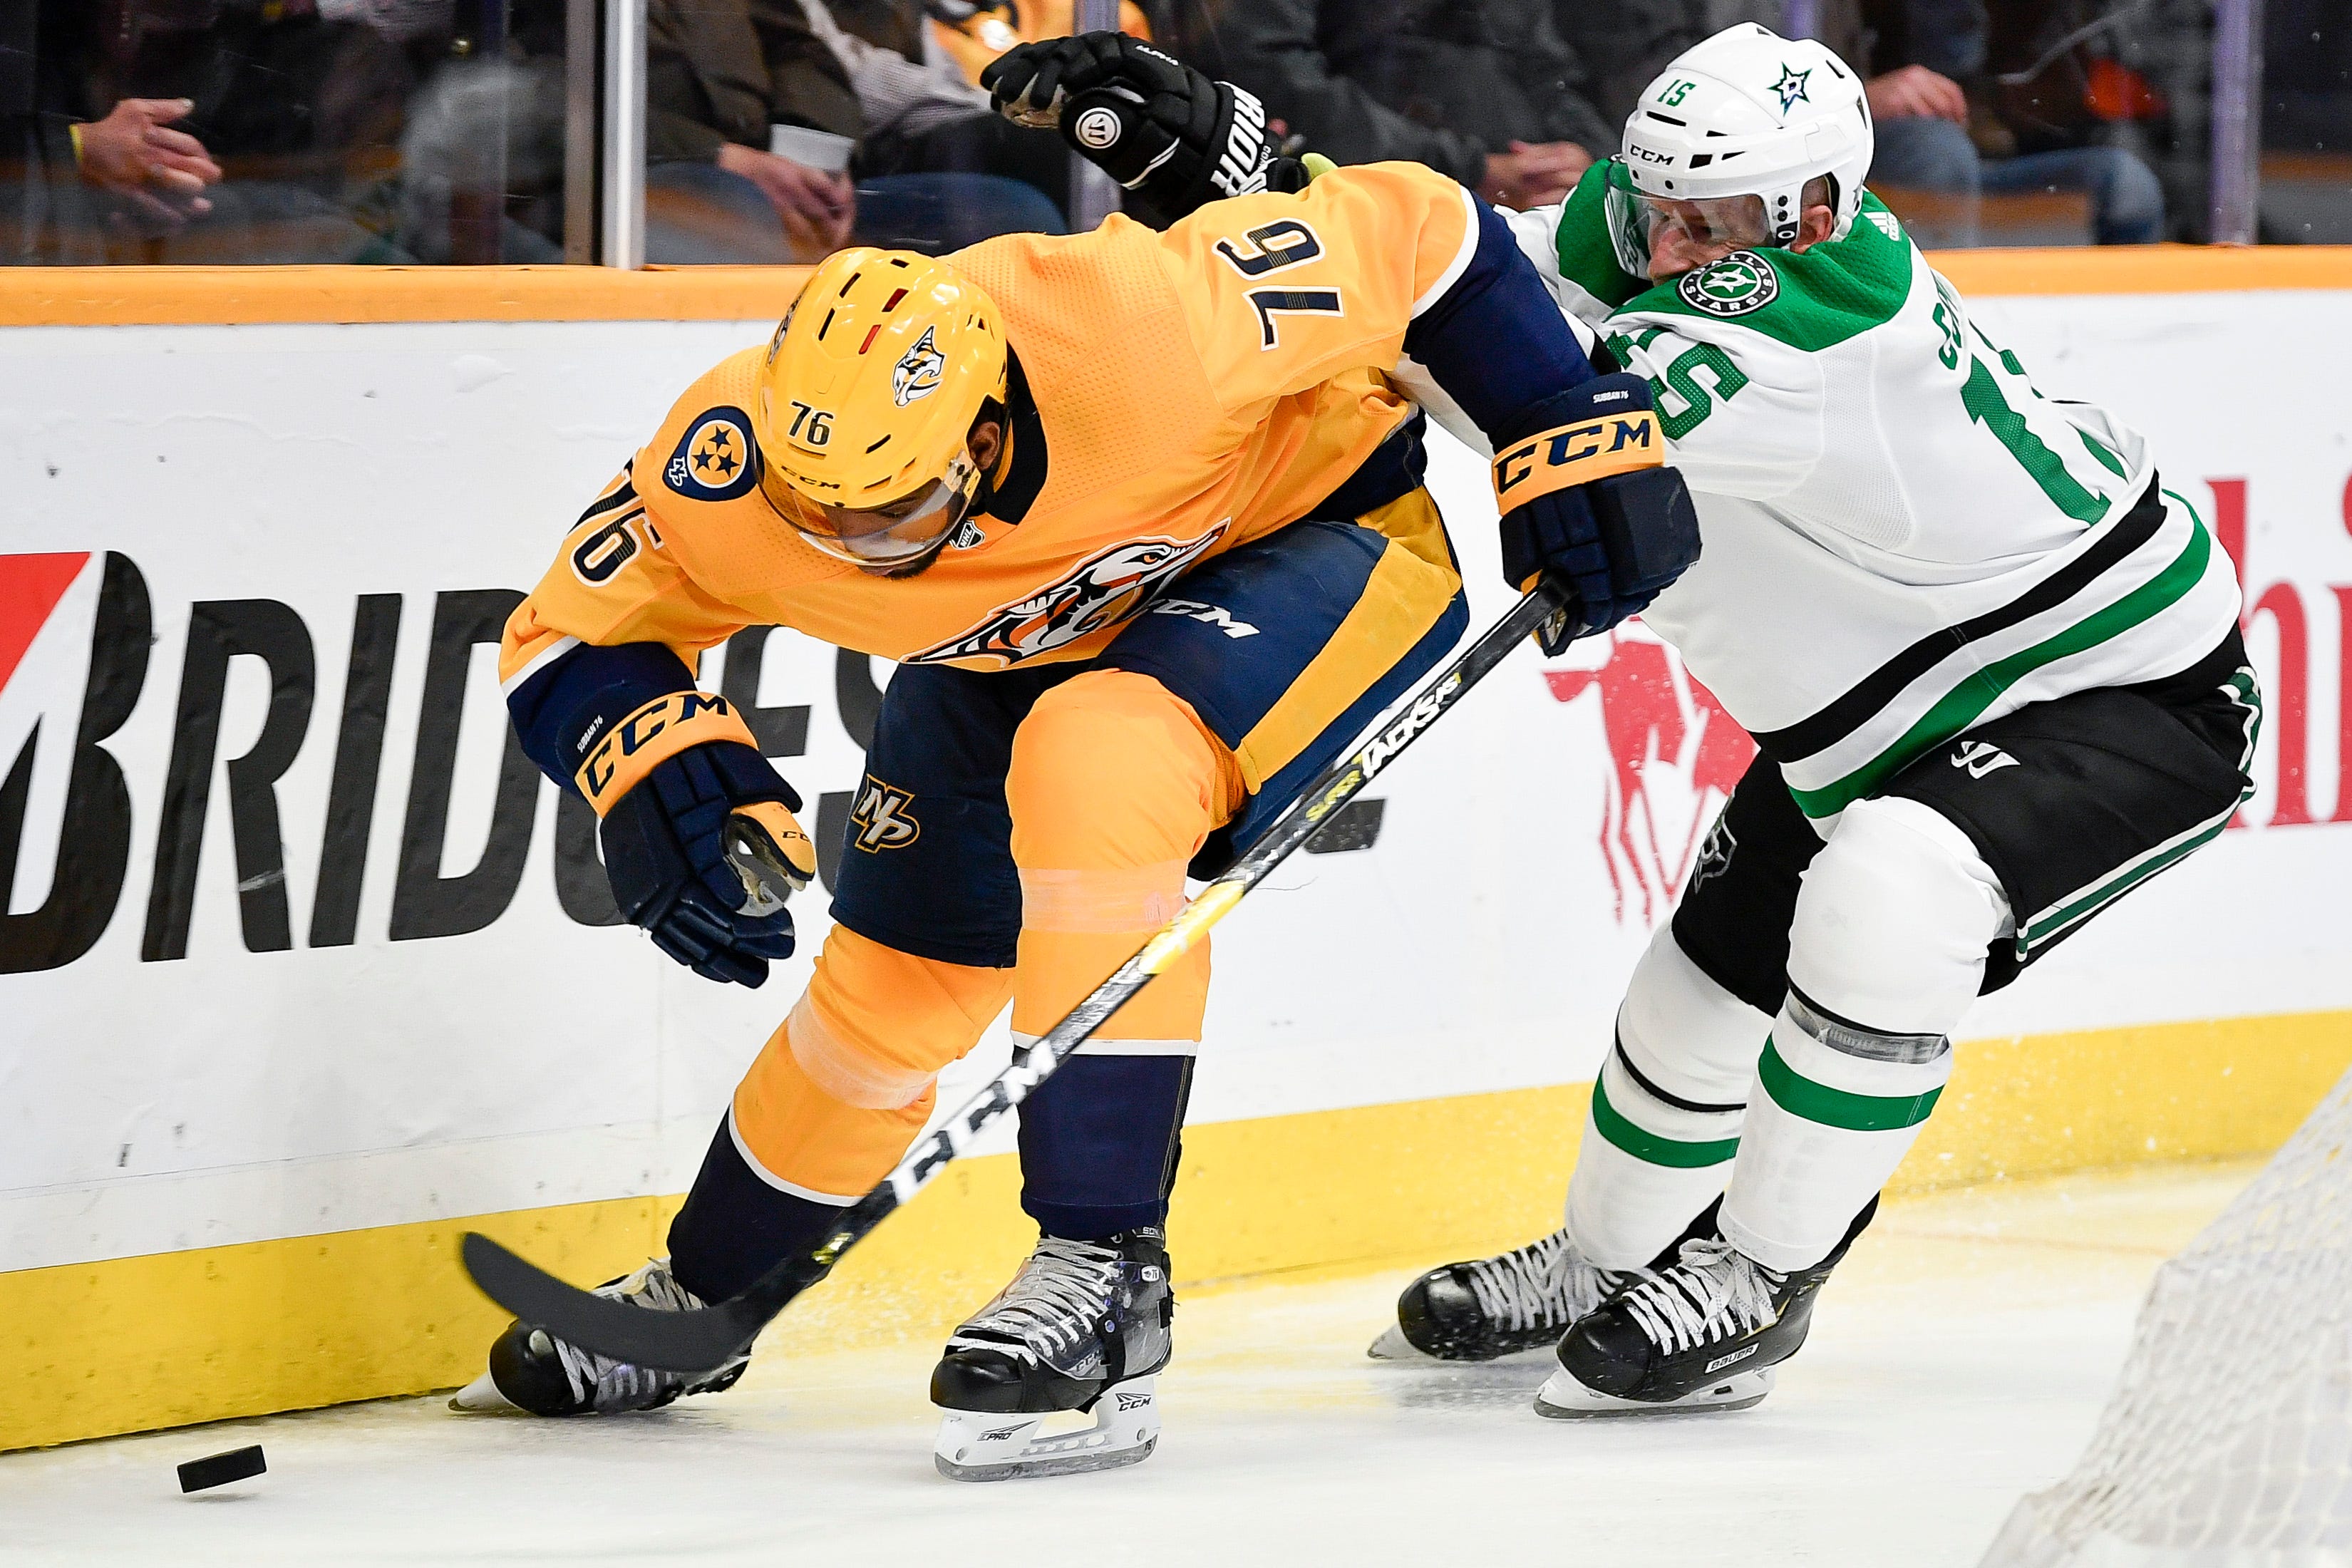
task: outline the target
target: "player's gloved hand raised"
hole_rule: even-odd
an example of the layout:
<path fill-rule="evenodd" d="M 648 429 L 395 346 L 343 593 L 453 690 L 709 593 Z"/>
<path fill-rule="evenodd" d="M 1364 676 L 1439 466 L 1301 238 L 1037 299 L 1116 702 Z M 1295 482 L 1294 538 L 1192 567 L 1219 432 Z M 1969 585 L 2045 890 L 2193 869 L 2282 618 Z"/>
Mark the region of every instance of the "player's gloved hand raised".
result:
<path fill-rule="evenodd" d="M 1228 83 L 1216 82 L 1145 42 L 1117 31 L 1097 32 L 1017 46 L 991 63 L 980 79 L 1002 114 L 1022 125 L 1056 128 L 1071 149 L 1102 168 L 1129 194 L 1126 210 L 1151 226 L 1163 227 L 1208 201 L 1265 189 L 1276 153 L 1266 137 L 1265 110 L 1255 96 Z"/>
<path fill-rule="evenodd" d="M 802 802 L 756 750 L 739 742 L 715 741 L 689 747 L 659 763 L 606 811 L 599 835 L 607 875 L 622 915 L 648 932 L 664 952 L 707 978 L 756 987 L 765 982 L 769 960 L 790 957 L 794 946 L 793 921 L 782 901 L 815 874 L 814 847 L 793 816 Z"/>
<path fill-rule="evenodd" d="M 1700 541 L 1696 513 L 1681 474 L 1667 466 L 1648 381 L 1637 374 L 1617 374 L 1597 378 L 1544 404 L 1531 421 L 1536 433 L 1501 447 L 1494 467 L 1506 579 L 1523 593 L 1548 576 L 1570 595 L 1570 606 L 1538 634 L 1546 655 L 1556 654 L 1576 638 L 1607 629 L 1643 610 L 1699 557 Z"/>

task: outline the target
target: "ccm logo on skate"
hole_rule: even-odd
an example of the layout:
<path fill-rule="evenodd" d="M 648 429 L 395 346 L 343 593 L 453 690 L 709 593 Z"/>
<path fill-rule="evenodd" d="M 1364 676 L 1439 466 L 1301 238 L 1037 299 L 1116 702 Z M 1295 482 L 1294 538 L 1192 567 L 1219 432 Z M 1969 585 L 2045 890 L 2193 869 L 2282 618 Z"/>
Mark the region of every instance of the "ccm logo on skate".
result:
<path fill-rule="evenodd" d="M 1760 1349 L 1759 1345 L 1753 1344 L 1709 1363 L 1704 1370 L 1704 1374 L 1710 1374 L 1724 1368 L 1730 1366 L 1753 1355 Z"/>
<path fill-rule="evenodd" d="M 1116 1394 L 1116 1408 L 1118 1413 L 1124 1413 L 1148 1406 L 1152 1403 L 1152 1395 L 1149 1394 L 1120 1392 Z"/>

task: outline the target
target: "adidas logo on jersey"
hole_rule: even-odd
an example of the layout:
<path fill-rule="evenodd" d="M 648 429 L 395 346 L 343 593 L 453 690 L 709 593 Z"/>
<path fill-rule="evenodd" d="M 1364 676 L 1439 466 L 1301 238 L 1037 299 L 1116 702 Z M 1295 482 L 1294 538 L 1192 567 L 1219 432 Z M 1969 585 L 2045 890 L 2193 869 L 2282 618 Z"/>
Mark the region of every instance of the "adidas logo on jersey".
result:
<path fill-rule="evenodd" d="M 1961 746 L 1949 759 L 1951 766 L 1967 770 L 1972 779 L 1980 779 L 2000 768 L 2019 765 L 2018 759 L 1998 747 L 1983 742 L 1970 742 Z"/>

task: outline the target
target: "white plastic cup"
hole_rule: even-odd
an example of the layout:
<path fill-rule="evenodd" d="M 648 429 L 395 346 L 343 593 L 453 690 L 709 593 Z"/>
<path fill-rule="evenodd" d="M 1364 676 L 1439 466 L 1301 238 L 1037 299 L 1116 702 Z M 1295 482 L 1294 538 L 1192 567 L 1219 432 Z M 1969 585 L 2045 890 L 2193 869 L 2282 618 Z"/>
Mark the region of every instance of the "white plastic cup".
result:
<path fill-rule="evenodd" d="M 838 174 L 846 171 L 856 142 L 852 138 L 797 125 L 776 123 L 771 125 L 770 153 L 825 173 Z"/>

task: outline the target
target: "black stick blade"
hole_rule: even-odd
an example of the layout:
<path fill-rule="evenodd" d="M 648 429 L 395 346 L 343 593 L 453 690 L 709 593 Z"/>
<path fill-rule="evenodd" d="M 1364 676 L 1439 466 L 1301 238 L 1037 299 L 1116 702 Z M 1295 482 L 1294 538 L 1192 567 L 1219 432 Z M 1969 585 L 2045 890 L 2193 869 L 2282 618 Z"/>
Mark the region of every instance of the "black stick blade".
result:
<path fill-rule="evenodd" d="M 593 1294 L 563 1283 L 480 1233 L 467 1232 L 461 1240 L 463 1266 L 479 1289 L 522 1321 L 543 1328 L 558 1339 L 616 1360 L 665 1371 L 698 1374 L 718 1369 L 747 1347 L 767 1318 L 755 1308 L 748 1314 L 728 1301 L 702 1310 L 670 1311 L 650 1310 Z"/>

